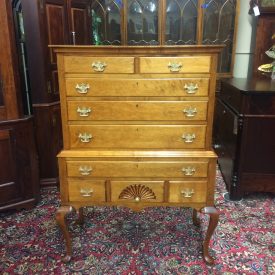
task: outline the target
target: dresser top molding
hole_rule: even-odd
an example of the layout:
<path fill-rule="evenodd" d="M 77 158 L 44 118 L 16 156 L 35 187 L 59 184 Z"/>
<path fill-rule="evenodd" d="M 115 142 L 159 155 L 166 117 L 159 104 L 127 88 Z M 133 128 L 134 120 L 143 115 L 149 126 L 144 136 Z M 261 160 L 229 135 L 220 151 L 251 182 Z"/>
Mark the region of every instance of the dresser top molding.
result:
<path fill-rule="evenodd" d="M 63 45 L 49 45 L 50 48 L 53 48 L 56 53 L 73 54 L 77 53 L 78 54 L 83 54 L 92 53 L 106 55 L 107 53 L 111 55 L 123 54 L 127 54 L 131 55 L 135 54 L 139 55 L 140 54 L 146 54 L 144 55 L 155 54 L 153 55 L 159 54 L 163 55 L 168 54 L 172 54 L 177 55 L 184 54 L 209 53 L 214 53 L 216 54 L 221 52 L 225 45 L 198 45 L 164 46 L 91 46 L 85 46 Z"/>

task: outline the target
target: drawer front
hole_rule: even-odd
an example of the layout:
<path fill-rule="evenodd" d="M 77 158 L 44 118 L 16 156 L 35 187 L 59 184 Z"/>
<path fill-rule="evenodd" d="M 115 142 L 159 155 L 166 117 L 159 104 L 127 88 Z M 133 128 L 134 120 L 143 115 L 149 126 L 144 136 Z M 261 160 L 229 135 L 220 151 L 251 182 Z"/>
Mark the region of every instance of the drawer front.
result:
<path fill-rule="evenodd" d="M 95 177 L 93 178 L 102 177 L 108 178 L 133 177 L 162 177 L 166 178 L 171 177 L 189 178 L 200 177 L 207 177 L 208 162 L 198 161 L 156 161 L 152 162 L 148 161 L 147 162 L 129 161 L 67 161 L 67 169 L 68 177 L 83 177 L 88 178 Z"/>
<path fill-rule="evenodd" d="M 68 120 L 90 120 L 94 121 L 111 120 L 126 120 L 130 121 L 134 120 L 157 121 L 163 121 L 174 120 L 178 121 L 193 120 L 206 120 L 207 114 L 207 101 L 186 101 L 182 102 L 176 101 L 169 102 L 159 101 L 158 102 L 154 101 L 106 101 L 68 101 Z"/>
<path fill-rule="evenodd" d="M 209 73 L 210 69 L 211 57 L 209 56 L 187 56 L 183 57 L 140 57 L 140 72 L 143 73 Z"/>
<path fill-rule="evenodd" d="M 109 73 L 113 74 L 122 73 L 134 73 L 134 57 L 103 57 L 99 56 L 95 57 L 91 56 L 65 56 L 64 59 L 65 72 L 74 73 L 91 73 L 100 74 Z"/>
<path fill-rule="evenodd" d="M 179 203 L 180 202 L 198 202 L 196 203 L 204 202 L 206 201 L 207 193 L 207 182 L 205 181 L 194 181 L 190 182 L 178 181 L 170 181 L 169 190 L 169 202 Z"/>
<path fill-rule="evenodd" d="M 151 182 L 145 181 L 111 181 L 111 202 L 128 202 L 132 203 L 147 202 L 163 202 L 164 198 L 164 181 L 149 181 Z"/>
<path fill-rule="evenodd" d="M 106 79 L 102 78 L 68 78 L 66 81 L 66 90 L 67 96 L 81 96 L 85 97 L 108 96 L 156 96 L 162 97 L 171 96 L 186 96 L 190 97 L 203 96 L 207 96 L 209 87 L 209 78 L 176 78 L 148 79 L 110 78 Z"/>
<path fill-rule="evenodd" d="M 75 201 L 104 202 L 106 201 L 106 189 L 105 182 L 102 180 L 98 181 L 94 180 L 86 180 L 88 179 L 82 180 L 68 179 L 68 181 L 69 201 Z"/>
<path fill-rule="evenodd" d="M 185 149 L 201 148 L 201 149 L 205 147 L 205 143 L 206 125 L 188 125 L 184 126 L 172 125 L 114 125 L 93 125 L 91 126 L 73 125 L 69 127 L 71 148 L 129 148 L 148 148 L 172 149 L 187 148 Z"/>

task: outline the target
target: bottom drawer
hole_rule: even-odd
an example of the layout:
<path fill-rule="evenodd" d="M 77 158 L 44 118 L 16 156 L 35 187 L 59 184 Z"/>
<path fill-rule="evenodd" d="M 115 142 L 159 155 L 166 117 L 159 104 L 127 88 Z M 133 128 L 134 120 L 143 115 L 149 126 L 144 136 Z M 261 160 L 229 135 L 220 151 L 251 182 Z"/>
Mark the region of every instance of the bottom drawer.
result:
<path fill-rule="evenodd" d="M 81 180 L 69 179 L 68 181 L 69 201 L 79 201 L 100 202 L 105 202 L 106 200 L 106 185 L 104 180 Z"/>
<path fill-rule="evenodd" d="M 120 201 L 131 202 L 163 202 L 164 198 L 164 181 L 111 181 L 111 201 L 114 202 Z"/>
<path fill-rule="evenodd" d="M 207 193 L 207 182 L 205 181 L 192 181 L 188 182 L 180 181 L 170 181 L 169 192 L 169 202 L 179 203 L 180 202 L 198 202 L 196 203 L 204 202 L 206 201 Z"/>

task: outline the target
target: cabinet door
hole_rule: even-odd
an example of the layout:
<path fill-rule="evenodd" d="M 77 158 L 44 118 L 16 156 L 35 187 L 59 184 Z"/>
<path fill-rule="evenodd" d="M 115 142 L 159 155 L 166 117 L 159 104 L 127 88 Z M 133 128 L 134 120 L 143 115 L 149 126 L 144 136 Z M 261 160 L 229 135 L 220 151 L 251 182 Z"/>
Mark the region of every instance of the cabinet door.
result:
<path fill-rule="evenodd" d="M 15 202 L 19 199 L 21 195 L 20 186 L 16 180 L 16 149 L 15 138 L 13 137 L 13 133 L 12 129 L 0 129 L 0 161 L 1 165 L 0 170 L 0 206 L 10 202 L 11 204 L 11 201 Z"/>
<path fill-rule="evenodd" d="M 90 29 L 91 27 L 90 21 L 91 19 L 89 15 L 89 1 L 87 0 L 69 0 L 68 5 L 69 30 L 71 44 L 82 45 L 84 45 L 91 44 L 92 40 L 92 33 Z"/>
<path fill-rule="evenodd" d="M 222 101 L 216 100 L 215 112 L 213 137 L 214 145 L 215 150 L 218 156 L 218 162 L 223 175 L 227 186 L 230 191 L 231 187 L 231 183 L 233 174 L 234 165 L 234 161 L 236 157 L 237 134 L 238 119 L 237 115 L 232 112 L 226 105 L 224 105 Z"/>
<path fill-rule="evenodd" d="M 58 45 L 69 44 L 68 24 L 67 11 L 67 4 L 66 0 L 44 0 L 45 19 L 45 24 L 47 40 L 48 40 L 47 45 Z M 53 51 L 54 50 L 49 49 L 48 51 L 49 55 L 48 59 L 49 63 L 48 79 L 47 88 L 48 93 L 52 94 L 54 100 L 58 100 L 58 96 L 59 92 L 57 71 L 56 56 Z"/>

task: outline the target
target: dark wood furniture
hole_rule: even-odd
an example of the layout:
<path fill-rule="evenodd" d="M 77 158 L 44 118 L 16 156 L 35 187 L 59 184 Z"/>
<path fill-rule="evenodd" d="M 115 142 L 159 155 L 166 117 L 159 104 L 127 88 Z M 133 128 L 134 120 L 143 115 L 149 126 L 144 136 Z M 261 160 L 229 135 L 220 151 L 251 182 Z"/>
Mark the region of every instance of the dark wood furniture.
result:
<path fill-rule="evenodd" d="M 246 192 L 275 192 L 275 82 L 266 77 L 265 78 L 245 79 L 234 78 L 221 81 L 221 90 L 217 95 L 214 125 L 214 146 L 219 158 L 218 162 L 229 192 L 229 198 L 233 200 L 240 200 Z"/>
<path fill-rule="evenodd" d="M 39 187 L 38 162 L 34 138 L 33 118 L 31 116 L 25 117 L 23 113 L 20 80 L 20 74 L 18 62 L 18 55 L 16 45 L 11 1 L 4 0 L 0 2 L 0 32 L 2 36 L 0 40 L 0 103 L 1 107 L 0 118 L 0 212 L 7 209 L 13 209 L 28 208 L 34 205 L 38 201 L 39 195 Z"/>
<path fill-rule="evenodd" d="M 89 23 L 90 19 L 88 16 L 88 0 L 21 0 L 25 31 L 26 35 L 26 46 L 32 104 L 35 127 L 35 137 L 38 148 L 39 160 L 40 182 L 41 186 L 58 184 L 58 171 L 56 155 L 62 149 L 62 136 L 59 97 L 59 92 L 57 76 L 56 57 L 54 53 L 48 47 L 49 44 L 72 44 L 74 40 L 76 44 L 87 44 L 91 41 L 87 38 L 91 37 Z M 72 34 L 74 32 L 74 39 Z"/>
<path fill-rule="evenodd" d="M 1 165 L 0 170 L 0 211 L 8 209 L 20 209 L 33 207 L 39 199 L 39 185 L 38 160 L 34 138 L 33 125 L 33 117 L 27 117 L 21 119 L 0 121 L 0 161 Z"/>

